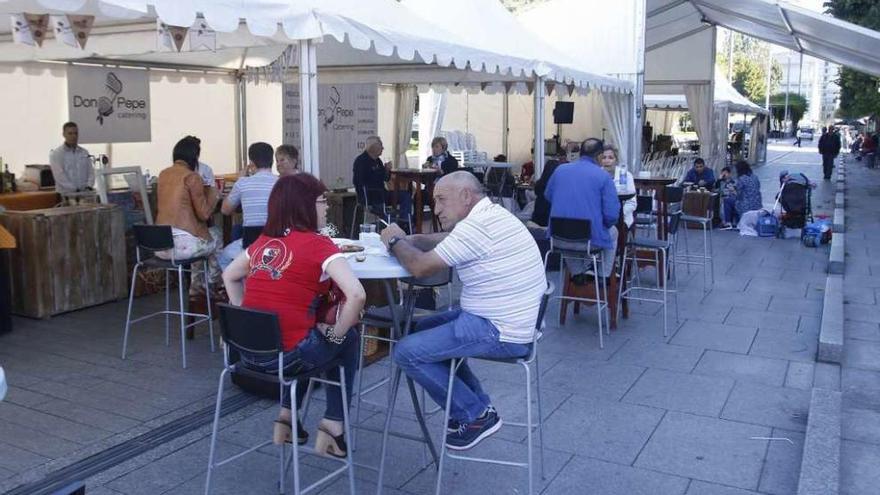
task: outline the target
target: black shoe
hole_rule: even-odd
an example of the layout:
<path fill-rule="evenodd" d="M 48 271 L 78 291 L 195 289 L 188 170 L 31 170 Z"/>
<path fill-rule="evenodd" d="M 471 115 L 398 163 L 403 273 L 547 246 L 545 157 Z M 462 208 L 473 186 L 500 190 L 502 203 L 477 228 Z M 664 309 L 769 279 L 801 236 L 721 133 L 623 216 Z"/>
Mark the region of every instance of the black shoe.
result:
<path fill-rule="evenodd" d="M 495 410 L 491 408 L 486 411 L 483 416 L 468 424 L 459 424 L 458 429 L 454 432 L 447 433 L 445 443 L 447 448 L 454 450 L 467 450 L 474 447 L 481 441 L 498 431 L 502 425 L 502 421 Z"/>
<path fill-rule="evenodd" d="M 586 285 L 588 281 L 587 276 L 586 274 L 579 274 L 571 276 L 571 280 L 573 284 L 580 286 L 582 286 Z"/>

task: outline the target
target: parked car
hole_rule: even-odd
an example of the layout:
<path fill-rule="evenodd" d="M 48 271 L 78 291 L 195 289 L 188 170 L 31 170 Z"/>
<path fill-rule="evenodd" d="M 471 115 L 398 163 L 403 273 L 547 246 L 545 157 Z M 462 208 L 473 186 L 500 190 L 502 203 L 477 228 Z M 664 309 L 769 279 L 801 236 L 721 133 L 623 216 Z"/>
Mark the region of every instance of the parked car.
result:
<path fill-rule="evenodd" d="M 812 141 L 814 138 L 814 129 L 810 128 L 799 128 L 797 132 L 797 137 L 801 139 L 807 139 Z"/>

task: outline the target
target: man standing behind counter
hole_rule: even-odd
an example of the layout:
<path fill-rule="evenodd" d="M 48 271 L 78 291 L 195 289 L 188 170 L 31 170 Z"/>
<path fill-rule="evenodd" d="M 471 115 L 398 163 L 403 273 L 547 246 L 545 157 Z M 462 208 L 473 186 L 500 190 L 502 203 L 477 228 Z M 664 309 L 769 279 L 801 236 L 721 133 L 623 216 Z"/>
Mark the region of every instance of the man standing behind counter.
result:
<path fill-rule="evenodd" d="M 68 122 L 63 125 L 64 143 L 51 151 L 49 158 L 57 192 L 62 193 L 73 193 L 93 189 L 95 184 L 95 174 L 88 151 L 78 145 L 78 125 L 73 122 Z"/>

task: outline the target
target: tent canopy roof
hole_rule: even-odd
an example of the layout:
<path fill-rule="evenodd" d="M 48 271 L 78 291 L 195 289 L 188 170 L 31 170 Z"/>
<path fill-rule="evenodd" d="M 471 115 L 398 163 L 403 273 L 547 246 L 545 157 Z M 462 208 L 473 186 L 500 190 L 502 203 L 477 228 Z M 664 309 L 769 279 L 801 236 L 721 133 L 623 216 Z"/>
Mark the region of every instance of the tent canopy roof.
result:
<path fill-rule="evenodd" d="M 582 70 L 557 54 L 525 56 L 456 36 L 440 24 L 422 17 L 407 6 L 392 0 L 0 0 L 0 14 L 29 13 L 69 13 L 95 15 L 95 24 L 84 51 L 47 39 L 40 48 L 13 44 L 9 26 L 0 27 L 0 62 L 21 62 L 35 60 L 113 59 L 125 61 L 233 69 L 264 66 L 277 59 L 289 43 L 307 39 L 324 40 L 317 50 L 319 67 L 371 67 L 432 65 L 468 70 L 468 82 L 529 81 L 534 75 L 579 88 L 595 88 L 605 91 L 631 91 L 631 83 Z M 175 26 L 192 26 L 200 13 L 210 27 L 217 31 L 217 51 L 160 51 L 157 43 L 156 20 Z M 498 30 L 493 22 L 499 19 L 498 15 L 482 21 L 488 31 Z"/>
<path fill-rule="evenodd" d="M 709 25 L 716 25 L 808 55 L 852 68 L 876 76 L 880 75 L 880 33 L 781 1 L 755 0 L 740 0 L 733 2 L 726 0 L 647 0 L 648 31 L 646 35 L 646 49 L 661 46 L 687 35 L 701 31 Z"/>
<path fill-rule="evenodd" d="M 730 113 L 737 113 L 767 114 L 767 112 L 764 108 L 752 102 L 742 95 L 720 74 L 716 72 L 715 79 L 714 105 L 726 105 Z M 644 102 L 646 107 L 650 109 L 688 111 L 688 106 L 684 95 L 676 95 L 646 94 Z"/>

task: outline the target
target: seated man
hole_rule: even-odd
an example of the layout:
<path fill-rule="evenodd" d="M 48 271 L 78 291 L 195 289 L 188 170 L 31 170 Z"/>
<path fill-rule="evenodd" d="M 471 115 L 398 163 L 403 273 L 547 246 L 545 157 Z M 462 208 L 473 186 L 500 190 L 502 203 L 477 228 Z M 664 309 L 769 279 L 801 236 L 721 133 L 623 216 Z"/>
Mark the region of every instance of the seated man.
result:
<path fill-rule="evenodd" d="M 233 215 L 240 204 L 243 208 L 243 227 L 261 227 L 265 225 L 267 218 L 267 209 L 269 196 L 278 178 L 272 172 L 274 150 L 271 145 L 263 142 L 259 142 L 251 144 L 248 150 L 249 166 L 255 167 L 256 173 L 251 176 L 241 178 L 236 181 L 228 197 L 224 199 L 220 211 L 225 215 Z M 217 260 L 221 269 L 225 269 L 242 251 L 242 240 L 238 239 L 225 246 Z"/>
<path fill-rule="evenodd" d="M 382 200 L 386 204 L 391 204 L 393 192 L 386 190 L 385 183 L 390 177 L 391 162 L 382 163 L 380 157 L 384 149 L 381 139 L 377 136 L 371 136 L 366 139 L 364 152 L 355 159 L 353 166 L 353 182 L 359 202 L 363 204 L 368 204 L 373 214 L 384 215 L 384 211 L 379 211 L 383 205 L 377 203 Z M 412 198 L 407 190 L 398 191 L 397 200 L 401 217 L 409 216 L 412 212 Z M 376 191 L 381 192 L 379 197 Z M 368 197 L 364 196 L 366 190 Z"/>
<path fill-rule="evenodd" d="M 610 175 L 597 164 L 598 157 L 603 153 L 604 144 L 600 139 L 590 138 L 582 142 L 580 149 L 580 159 L 558 167 L 550 179 L 544 194 L 551 206 L 550 217 L 589 220 L 591 225 L 591 247 L 603 249 L 602 277 L 608 278 L 613 271 L 618 234 L 616 226 L 620 212 L 620 203 L 617 196 L 616 187 Z M 566 265 L 575 284 L 584 286 L 588 281 L 587 264 L 583 259 L 566 259 Z M 553 242 L 558 247 L 577 249 L 585 249 L 583 245 Z"/>
<path fill-rule="evenodd" d="M 547 285 L 541 258 L 533 238 L 519 220 L 501 206 L 494 204 L 484 196 L 480 182 L 466 170 L 447 174 L 437 182 L 434 192 L 435 210 L 448 232 L 405 237 L 401 229 L 392 224 L 382 232 L 382 238 L 393 255 L 416 277 L 425 277 L 454 267 L 462 283 L 460 307 L 420 321 L 416 331 L 401 340 L 394 348 L 394 360 L 407 375 L 423 386 L 438 404 L 445 405 L 451 358 L 470 357 L 507 358 L 524 357 L 529 353 L 542 295 Z M 469 449 L 499 429 L 502 422 L 479 382 L 465 363 L 459 367 L 452 394 L 451 418 L 446 440 L 447 447 L 457 450 Z"/>
<path fill-rule="evenodd" d="M 706 167 L 705 162 L 702 158 L 695 158 L 693 166 L 687 173 L 683 182 L 688 182 L 700 187 L 704 187 L 709 190 L 714 189 L 716 179 L 713 170 Z"/>

